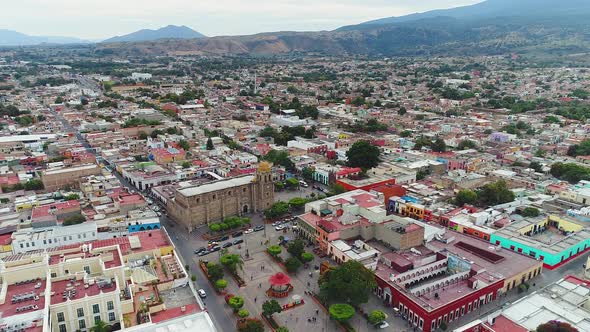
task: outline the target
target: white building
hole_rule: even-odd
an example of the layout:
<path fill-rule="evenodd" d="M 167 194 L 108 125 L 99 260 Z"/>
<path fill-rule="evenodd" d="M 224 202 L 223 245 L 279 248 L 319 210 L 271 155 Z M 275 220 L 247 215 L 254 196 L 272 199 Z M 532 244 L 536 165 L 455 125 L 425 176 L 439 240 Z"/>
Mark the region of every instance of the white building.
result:
<path fill-rule="evenodd" d="M 140 73 L 134 72 L 133 74 L 132 72 L 131 78 L 132 80 L 139 81 L 149 80 L 152 78 L 152 74 L 148 73 Z"/>
<path fill-rule="evenodd" d="M 12 247 L 15 254 L 23 253 L 29 251 L 46 249 L 89 241 L 97 240 L 97 225 L 93 222 L 87 222 L 76 225 L 66 226 L 58 226 L 34 229 L 32 228 L 18 230 L 12 234 Z"/>

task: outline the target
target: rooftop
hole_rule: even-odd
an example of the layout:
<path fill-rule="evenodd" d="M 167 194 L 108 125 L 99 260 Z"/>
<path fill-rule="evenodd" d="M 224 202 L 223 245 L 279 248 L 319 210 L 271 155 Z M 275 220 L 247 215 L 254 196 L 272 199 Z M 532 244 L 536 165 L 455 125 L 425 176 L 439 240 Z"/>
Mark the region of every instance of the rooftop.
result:
<path fill-rule="evenodd" d="M 216 191 L 228 188 L 236 187 L 246 185 L 255 181 L 256 176 L 252 175 L 248 175 L 239 177 L 221 180 L 196 186 L 186 188 L 178 189 L 178 193 L 184 196 L 188 197 Z"/>
<path fill-rule="evenodd" d="M 46 281 L 41 279 L 35 279 L 23 283 L 8 285 L 4 304 L 0 305 L 0 311 L 2 312 L 2 316 L 11 316 L 23 313 L 22 314 L 38 310 L 43 310 L 45 303 L 43 295 L 46 287 Z"/>
<path fill-rule="evenodd" d="M 101 293 L 109 293 L 117 290 L 116 283 L 109 278 L 104 278 L 104 281 L 92 278 L 88 280 L 88 284 L 83 280 L 73 280 L 51 281 L 51 288 L 52 292 L 51 299 L 51 304 L 53 305 L 62 303 L 70 300 L 74 300 L 89 296 L 95 296 Z"/>

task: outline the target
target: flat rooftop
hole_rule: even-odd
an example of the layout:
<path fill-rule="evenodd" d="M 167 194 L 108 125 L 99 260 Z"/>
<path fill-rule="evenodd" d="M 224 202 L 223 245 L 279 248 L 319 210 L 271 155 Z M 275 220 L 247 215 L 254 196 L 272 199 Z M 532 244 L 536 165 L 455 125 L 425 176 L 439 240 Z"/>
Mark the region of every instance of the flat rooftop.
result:
<path fill-rule="evenodd" d="M 246 185 L 255 181 L 256 176 L 252 175 L 248 175 L 239 177 L 221 180 L 201 185 L 186 188 L 178 189 L 178 192 L 185 197 L 189 197 L 207 193 L 229 188 L 241 186 Z"/>
<path fill-rule="evenodd" d="M 113 292 L 117 289 L 116 284 L 113 280 L 110 284 L 100 284 L 97 279 L 92 285 L 88 284 L 85 284 L 83 280 L 74 280 L 76 281 L 66 280 L 51 282 L 52 291 L 51 300 L 52 305 L 63 303 L 71 299 L 72 300 L 83 298 L 87 296 L 95 296 L 101 293 L 108 293 Z M 105 278 L 105 280 L 110 280 L 110 278 Z"/>
<path fill-rule="evenodd" d="M 447 231 L 446 235 L 447 239 L 454 238 L 454 240 L 446 243 L 436 240 L 429 242 L 426 246 L 437 252 L 447 253 L 452 254 L 480 267 L 486 269 L 486 271 L 493 275 L 504 278 L 510 278 L 517 275 L 521 272 L 532 268 L 542 263 L 533 258 L 505 249 L 502 249 L 487 242 L 461 233 Z"/>
<path fill-rule="evenodd" d="M 19 284 L 20 285 L 14 284 L 8 285 L 4 304 L 0 305 L 0 311 L 4 317 L 28 313 L 39 310 L 43 310 L 45 303 L 44 293 L 47 285 L 46 281 L 41 279 L 32 279 L 28 282 Z"/>

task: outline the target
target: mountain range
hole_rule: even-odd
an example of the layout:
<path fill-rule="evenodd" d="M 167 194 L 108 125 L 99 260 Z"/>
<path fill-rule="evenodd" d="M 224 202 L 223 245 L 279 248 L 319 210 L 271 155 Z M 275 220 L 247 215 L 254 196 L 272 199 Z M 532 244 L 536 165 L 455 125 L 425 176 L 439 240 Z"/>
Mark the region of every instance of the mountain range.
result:
<path fill-rule="evenodd" d="M 44 36 L 32 36 L 28 35 L 12 30 L 0 29 L 0 46 L 21 46 L 28 45 L 51 44 L 61 44 L 84 43 L 88 43 L 88 41 L 76 38 L 68 37 Z"/>
<path fill-rule="evenodd" d="M 102 41 L 103 43 L 122 42 L 128 42 L 151 41 L 163 39 L 188 39 L 205 38 L 206 36 L 186 26 L 179 26 L 169 25 L 156 30 L 147 29 L 143 29 L 126 35 L 113 37 Z"/>
<path fill-rule="evenodd" d="M 293 53 L 318 53 L 328 55 L 346 55 L 413 56 L 501 54 L 513 52 L 543 52 L 557 54 L 590 52 L 590 0 L 487 0 L 473 5 L 413 14 L 404 16 L 384 18 L 355 25 L 345 26 L 333 31 L 309 32 L 273 32 L 242 36 L 205 37 L 189 28 L 169 26 L 158 30 L 142 30 L 125 36 L 111 38 L 95 45 L 95 51 L 99 53 L 120 55 L 167 54 L 246 54 L 267 55 Z"/>

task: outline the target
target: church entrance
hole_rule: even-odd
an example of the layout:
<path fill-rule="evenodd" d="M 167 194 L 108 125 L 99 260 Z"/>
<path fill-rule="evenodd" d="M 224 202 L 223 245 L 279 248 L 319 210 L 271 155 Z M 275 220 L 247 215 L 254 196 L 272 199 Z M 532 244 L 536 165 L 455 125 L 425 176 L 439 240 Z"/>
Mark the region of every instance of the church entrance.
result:
<path fill-rule="evenodd" d="M 244 205 L 243 208 L 243 213 L 247 213 L 249 212 L 249 208 L 248 205 Z"/>

